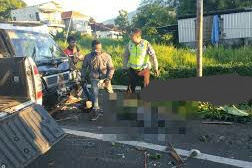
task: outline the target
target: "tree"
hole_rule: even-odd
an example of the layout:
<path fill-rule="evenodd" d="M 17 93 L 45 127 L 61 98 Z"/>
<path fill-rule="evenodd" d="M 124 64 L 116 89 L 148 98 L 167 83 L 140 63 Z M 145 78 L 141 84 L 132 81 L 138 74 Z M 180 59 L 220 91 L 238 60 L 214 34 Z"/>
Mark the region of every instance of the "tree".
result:
<path fill-rule="evenodd" d="M 168 7 L 171 7 L 176 8 L 179 4 L 179 0 L 143 0 L 141 4 L 143 6 L 149 4 L 154 4 L 154 3 Z"/>
<path fill-rule="evenodd" d="M 119 12 L 119 16 L 115 19 L 115 25 L 118 26 L 119 29 L 122 30 L 125 35 L 129 33 L 131 28 L 131 27 L 128 16 L 128 12 L 124 10 L 120 10 Z"/>
<path fill-rule="evenodd" d="M 233 9 L 241 8 L 246 7 L 252 7 L 252 1 L 250 0 L 204 0 L 204 12 L 214 11 L 218 10 Z M 192 14 L 196 14 L 196 0 L 179 0 L 177 8 L 178 9 L 177 12 L 179 16 L 189 15 Z"/>
<path fill-rule="evenodd" d="M 0 0 L 0 20 L 9 20 L 11 18 L 10 13 L 10 11 L 15 9 L 25 7 L 26 5 L 26 3 L 24 1 L 20 0 Z"/>
<path fill-rule="evenodd" d="M 158 1 L 154 0 L 146 1 L 147 0 L 143 1 L 143 2 L 138 10 L 137 15 L 133 20 L 133 27 L 135 27 L 139 28 L 143 30 L 143 34 L 145 38 L 151 41 L 159 43 L 166 42 L 171 40 L 171 38 L 167 38 L 167 34 L 160 34 L 158 30 L 158 28 L 176 23 L 176 13 L 175 8 L 170 6 L 171 5 L 165 5 L 165 1 Z"/>

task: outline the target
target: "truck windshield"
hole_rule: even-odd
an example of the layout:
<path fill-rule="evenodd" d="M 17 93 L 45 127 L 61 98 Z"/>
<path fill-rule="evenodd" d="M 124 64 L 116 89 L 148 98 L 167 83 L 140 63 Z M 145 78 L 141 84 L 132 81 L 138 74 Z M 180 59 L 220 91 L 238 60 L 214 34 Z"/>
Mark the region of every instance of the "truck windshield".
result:
<path fill-rule="evenodd" d="M 11 42 L 14 47 L 16 55 L 16 56 L 20 57 L 19 56 L 23 57 L 23 56 L 27 57 L 31 57 L 33 58 L 35 62 L 45 61 L 52 60 L 52 59 L 66 57 L 66 56 L 62 50 L 58 47 L 49 35 L 42 34 L 38 33 L 21 31 L 15 30 L 16 31 L 11 30 L 7 31 Z"/>

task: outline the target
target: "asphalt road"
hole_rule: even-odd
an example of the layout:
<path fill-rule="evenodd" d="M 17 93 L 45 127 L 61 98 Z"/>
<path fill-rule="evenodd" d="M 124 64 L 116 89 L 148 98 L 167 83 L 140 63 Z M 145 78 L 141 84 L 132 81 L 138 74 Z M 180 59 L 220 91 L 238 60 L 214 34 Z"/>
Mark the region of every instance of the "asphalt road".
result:
<path fill-rule="evenodd" d="M 112 168 L 116 167 L 127 168 L 144 168 L 144 152 L 129 145 L 113 144 L 110 142 L 105 142 L 80 136 L 67 135 L 64 139 L 53 147 L 48 153 L 31 163 L 27 168 L 83 168 L 87 167 L 102 168 Z M 168 142 L 171 142 L 175 148 L 185 149 L 186 150 L 197 149 L 204 153 L 229 158 L 252 162 L 252 138 L 251 125 L 231 125 L 226 126 L 214 125 L 200 125 L 199 121 L 194 123 L 187 123 L 186 132 L 185 134 L 169 134 L 165 140 L 157 140 L 158 134 L 150 136 L 142 140 L 142 141 L 154 144 L 164 145 Z M 59 124 L 64 128 L 89 132 L 97 134 L 105 134 L 112 133 L 125 132 L 126 127 L 112 128 L 103 126 L 104 122 L 103 118 L 102 118 L 95 122 L 88 121 L 88 117 L 86 113 L 72 112 L 61 113 L 60 119 L 63 119 L 71 116 L 79 116 L 74 118 L 69 118 L 64 121 L 59 121 Z M 147 150 L 148 157 L 147 166 L 149 168 L 155 167 L 166 168 L 173 167 L 172 160 L 168 154 L 159 151 Z M 193 159 L 186 162 L 185 168 L 231 168 L 236 166 L 227 165 L 203 160 Z M 160 156 L 159 160 L 152 157 Z M 124 138 L 126 137 L 121 134 L 117 134 Z M 131 140 L 137 140 L 131 137 Z"/>
<path fill-rule="evenodd" d="M 113 144 L 108 142 L 104 142 L 92 139 L 81 137 L 68 135 L 67 137 L 53 147 L 48 153 L 36 160 L 25 168 L 113 168 L 117 167 L 124 168 L 144 168 L 145 162 L 145 152 L 128 145 Z M 146 151 L 147 160 L 146 164 L 148 168 L 165 168 L 174 167 L 171 159 L 168 154 L 163 153 L 150 150 Z M 212 162 L 201 160 L 192 159 L 187 162 L 184 167 L 187 168 L 232 168 L 232 166 L 227 165 L 219 164 Z"/>
<path fill-rule="evenodd" d="M 88 114 L 77 108 L 75 104 L 69 106 L 62 111 L 55 113 L 54 117 L 62 127 L 67 129 L 105 135 L 116 134 L 119 141 L 138 141 L 165 146 L 169 142 L 176 148 L 185 150 L 198 149 L 201 153 L 249 162 L 252 162 L 252 123 L 245 124 L 215 125 L 203 124 L 201 120 L 190 118 L 193 107 L 190 107 L 190 103 L 184 105 L 182 112 L 174 105 L 170 108 L 169 104 L 166 108 L 160 106 L 153 108 L 148 103 L 138 102 L 134 101 L 134 98 L 128 98 L 127 102 L 121 95 L 111 98 L 109 102 L 101 101 L 104 108 L 104 116 L 95 122 L 88 121 Z M 145 157 L 144 152 L 132 146 L 119 144 L 114 144 L 95 139 L 91 139 L 86 137 L 73 135 L 67 135 L 62 141 L 58 143 L 47 153 L 30 164 L 25 168 L 107 168 L 113 168 L 117 167 L 126 168 L 145 168 Z M 173 161 L 169 155 L 163 152 L 146 149 L 147 167 L 150 168 L 154 167 L 165 168 L 174 167 Z M 191 159 L 184 164 L 184 168 L 229 168 L 236 167 L 226 164 L 221 164 L 207 160 Z"/>

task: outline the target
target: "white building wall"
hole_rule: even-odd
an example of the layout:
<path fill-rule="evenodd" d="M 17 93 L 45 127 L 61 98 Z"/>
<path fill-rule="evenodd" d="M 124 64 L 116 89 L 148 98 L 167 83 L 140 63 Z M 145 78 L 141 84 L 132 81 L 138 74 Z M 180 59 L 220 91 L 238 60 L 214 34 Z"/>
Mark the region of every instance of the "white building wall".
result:
<path fill-rule="evenodd" d="M 121 38 L 121 36 L 119 32 L 113 31 L 97 31 L 96 34 L 98 38 L 111 38 L 116 39 L 117 38 Z"/>
<path fill-rule="evenodd" d="M 36 7 L 25 7 L 27 8 L 23 8 L 14 10 L 11 11 L 11 16 L 14 21 L 14 18 L 16 18 L 16 21 L 37 21 L 36 14 L 37 13 L 39 13 L 39 9 Z"/>
<path fill-rule="evenodd" d="M 187 18 L 189 19 L 184 19 L 178 20 L 178 25 L 179 37 L 179 41 L 180 43 L 195 42 L 196 40 L 196 29 L 195 18 Z"/>
<path fill-rule="evenodd" d="M 61 17 L 61 13 L 59 12 L 53 12 L 51 13 L 40 13 L 41 21 L 48 21 L 46 20 L 55 21 L 61 21 L 62 20 Z"/>
<path fill-rule="evenodd" d="M 252 12 L 245 12 L 241 13 L 237 13 L 221 15 L 222 20 L 223 18 L 224 35 L 224 39 L 228 39 L 243 38 L 251 38 L 252 36 Z"/>
<path fill-rule="evenodd" d="M 74 19 L 73 20 L 73 25 L 74 31 L 77 31 L 86 33 L 90 35 L 92 34 L 91 25 L 90 27 L 88 21 L 84 20 L 76 19 L 78 20 Z"/>

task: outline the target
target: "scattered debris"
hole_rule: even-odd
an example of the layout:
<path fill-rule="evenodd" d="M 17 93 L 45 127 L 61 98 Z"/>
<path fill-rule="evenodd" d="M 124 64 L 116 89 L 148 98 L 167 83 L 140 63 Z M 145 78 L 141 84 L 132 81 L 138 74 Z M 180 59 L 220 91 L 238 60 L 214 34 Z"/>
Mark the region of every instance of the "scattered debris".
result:
<path fill-rule="evenodd" d="M 222 121 L 218 122 L 214 121 L 216 122 L 202 122 L 202 124 L 210 124 L 223 125 L 232 125 L 234 123 L 230 122 L 220 122 Z"/>
<path fill-rule="evenodd" d="M 71 96 L 70 96 L 66 102 L 65 104 L 67 105 L 76 104 L 74 103 L 79 103 L 82 99 Z"/>
<path fill-rule="evenodd" d="M 116 142 L 112 142 L 111 144 L 113 147 L 117 147 L 121 145 L 122 144 L 120 144 Z"/>
<path fill-rule="evenodd" d="M 161 157 L 161 155 L 157 153 L 155 154 L 151 154 L 149 157 L 150 159 L 155 160 L 159 160 Z"/>
<path fill-rule="evenodd" d="M 126 154 L 117 154 L 117 155 L 122 157 L 124 160 L 126 158 L 125 155 Z"/>
<path fill-rule="evenodd" d="M 147 152 L 144 152 L 144 168 L 147 168 Z"/>
<path fill-rule="evenodd" d="M 192 149 L 190 152 L 188 157 L 191 158 L 195 158 L 201 154 L 201 152 L 200 151 L 196 149 Z"/>
<path fill-rule="evenodd" d="M 55 120 L 58 122 L 62 121 L 71 120 L 73 119 L 78 120 L 81 114 L 77 115 L 75 115 L 71 117 L 67 117 L 62 119 Z"/>
<path fill-rule="evenodd" d="M 168 164 L 172 165 L 172 168 L 177 168 L 176 163 L 172 161 L 171 160 Z"/>
<path fill-rule="evenodd" d="M 225 137 L 224 136 L 220 136 L 219 139 L 219 141 L 224 141 L 225 139 Z"/>
<path fill-rule="evenodd" d="M 206 142 L 208 137 L 207 135 L 203 135 L 198 139 L 202 142 Z"/>
<path fill-rule="evenodd" d="M 55 164 L 54 161 L 50 161 L 49 163 L 48 161 L 48 166 L 53 166 Z"/>
<path fill-rule="evenodd" d="M 176 151 L 174 147 L 173 147 L 171 143 L 169 143 L 167 148 L 166 149 L 168 152 L 171 158 L 176 161 L 175 165 L 177 166 L 175 167 L 180 167 L 184 166 L 184 162 L 182 158 L 180 156 Z"/>
<path fill-rule="evenodd" d="M 250 115 L 246 112 L 242 110 L 238 109 L 233 105 L 231 107 L 226 105 L 226 106 L 219 107 L 219 108 L 217 109 L 222 110 L 228 113 L 229 114 L 242 117 L 246 117 Z"/>
<path fill-rule="evenodd" d="M 67 106 L 63 106 L 60 110 L 65 111 L 69 108 Z"/>
<path fill-rule="evenodd" d="M 145 151 L 146 149 L 142 147 L 135 147 L 136 150 L 141 151 Z"/>

